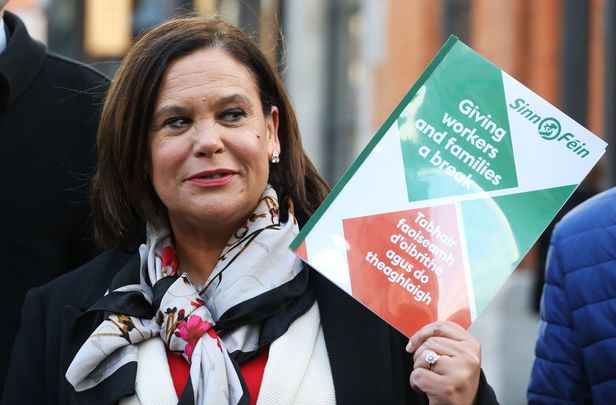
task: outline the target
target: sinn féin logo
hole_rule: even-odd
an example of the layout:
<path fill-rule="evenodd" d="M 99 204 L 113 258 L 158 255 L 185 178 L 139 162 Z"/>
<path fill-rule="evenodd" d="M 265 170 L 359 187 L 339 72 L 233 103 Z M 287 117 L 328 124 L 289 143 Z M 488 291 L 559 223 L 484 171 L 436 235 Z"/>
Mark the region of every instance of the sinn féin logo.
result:
<path fill-rule="evenodd" d="M 547 141 L 555 141 L 564 145 L 568 149 L 582 158 L 586 157 L 590 154 L 589 150 L 585 148 L 586 143 L 579 139 L 572 133 L 567 131 L 563 131 L 561 125 L 560 121 L 552 117 L 543 118 L 531 109 L 531 105 L 522 98 L 518 98 L 507 105 L 522 117 L 537 127 L 537 132 L 541 138 Z"/>
<path fill-rule="evenodd" d="M 538 125 L 538 131 L 541 137 L 547 140 L 552 140 L 559 136 L 561 131 L 561 125 L 559 121 L 553 118 L 549 117 L 543 119 Z"/>

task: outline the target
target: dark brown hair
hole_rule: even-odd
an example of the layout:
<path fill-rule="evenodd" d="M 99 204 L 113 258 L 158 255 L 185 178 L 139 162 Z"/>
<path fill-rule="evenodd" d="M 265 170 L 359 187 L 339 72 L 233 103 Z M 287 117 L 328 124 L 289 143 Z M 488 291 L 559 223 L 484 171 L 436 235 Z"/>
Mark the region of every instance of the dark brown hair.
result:
<path fill-rule="evenodd" d="M 279 111 L 280 164 L 270 164 L 269 181 L 277 192 L 281 206 L 281 220 L 287 221 L 288 199 L 293 201 L 298 221 L 303 224 L 323 200 L 329 189 L 304 152 L 294 111 L 282 80 L 261 51 L 242 31 L 220 18 L 185 17 L 164 22 L 140 38 L 129 50 L 113 80 L 103 108 L 98 134 L 98 168 L 92 185 L 92 202 L 97 240 L 105 247 L 112 247 L 128 235 L 144 237 L 146 221 L 156 223 L 156 219 L 165 209 L 145 176 L 148 154 L 148 132 L 161 80 L 170 63 L 199 49 L 208 48 L 222 49 L 253 73 L 258 89 L 264 113 L 269 114 L 273 105 L 277 106 Z"/>

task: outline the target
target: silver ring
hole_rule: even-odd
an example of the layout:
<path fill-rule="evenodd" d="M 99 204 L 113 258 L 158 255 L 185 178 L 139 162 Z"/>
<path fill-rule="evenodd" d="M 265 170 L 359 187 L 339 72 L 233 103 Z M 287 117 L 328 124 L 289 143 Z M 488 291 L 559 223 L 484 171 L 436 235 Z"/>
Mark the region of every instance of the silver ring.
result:
<path fill-rule="evenodd" d="M 425 360 L 428 365 L 430 371 L 432 371 L 435 365 L 441 356 L 439 355 L 433 351 L 429 350 L 427 350 L 425 356 Z"/>

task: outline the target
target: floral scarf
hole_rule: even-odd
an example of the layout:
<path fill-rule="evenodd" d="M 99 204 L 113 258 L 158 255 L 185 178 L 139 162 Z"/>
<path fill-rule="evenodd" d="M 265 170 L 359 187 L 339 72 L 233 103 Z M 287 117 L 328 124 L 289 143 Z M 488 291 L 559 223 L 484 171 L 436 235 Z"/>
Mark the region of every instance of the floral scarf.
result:
<path fill-rule="evenodd" d="M 89 310 L 105 312 L 105 318 L 80 348 L 68 369 L 66 377 L 78 393 L 100 385 L 125 365 L 137 361 L 138 343 L 151 338 L 161 338 L 170 352 L 184 357 L 190 364 L 189 381 L 182 394 L 180 403 L 211 404 L 248 404 L 248 394 L 238 366 L 256 355 L 262 347 L 268 345 L 283 334 L 292 322 L 308 310 L 315 301 L 314 293 L 309 287 L 308 272 L 288 247 L 299 231 L 291 209 L 287 223 L 280 223 L 276 192 L 268 184 L 256 210 L 228 242 L 203 289 L 198 291 L 178 265 L 169 228 L 157 229 L 148 226 L 146 243 L 139 248 L 140 262 L 139 275 L 133 274 L 117 277 L 107 293 Z"/>

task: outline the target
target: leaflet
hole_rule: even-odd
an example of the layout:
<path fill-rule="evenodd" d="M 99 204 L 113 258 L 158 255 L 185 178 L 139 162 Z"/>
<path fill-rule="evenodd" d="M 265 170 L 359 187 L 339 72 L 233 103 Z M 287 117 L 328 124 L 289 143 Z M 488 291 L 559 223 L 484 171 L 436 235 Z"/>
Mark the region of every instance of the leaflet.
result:
<path fill-rule="evenodd" d="M 447 42 L 302 230 L 291 247 L 302 259 L 334 283 L 407 336 L 434 320 L 451 320 L 467 328 L 486 306 L 556 214 L 605 151 L 607 144 L 457 39 L 452 36 Z"/>

